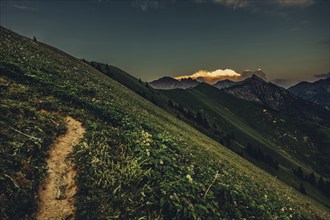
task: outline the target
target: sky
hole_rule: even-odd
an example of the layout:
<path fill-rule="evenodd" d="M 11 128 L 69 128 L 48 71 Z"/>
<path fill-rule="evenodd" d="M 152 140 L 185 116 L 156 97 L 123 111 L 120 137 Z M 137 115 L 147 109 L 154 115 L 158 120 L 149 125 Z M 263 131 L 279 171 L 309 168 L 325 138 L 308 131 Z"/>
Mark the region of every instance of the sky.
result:
<path fill-rule="evenodd" d="M 326 0 L 177 0 L 154 0 L 112 1 L 108 0 L 52 1 L 7 1 L 1 0 L 0 17 L 1 25 L 23 35 L 30 37 L 36 36 L 38 40 L 56 47 L 76 57 L 110 64 L 116 66 L 145 81 L 150 81 L 164 76 L 181 77 L 198 73 L 215 74 L 224 74 L 229 71 L 235 75 L 247 70 L 251 72 L 263 70 L 267 79 L 281 85 L 286 86 L 300 80 L 314 81 L 327 75 L 330 70 L 329 33 L 330 11 L 330 1 Z"/>

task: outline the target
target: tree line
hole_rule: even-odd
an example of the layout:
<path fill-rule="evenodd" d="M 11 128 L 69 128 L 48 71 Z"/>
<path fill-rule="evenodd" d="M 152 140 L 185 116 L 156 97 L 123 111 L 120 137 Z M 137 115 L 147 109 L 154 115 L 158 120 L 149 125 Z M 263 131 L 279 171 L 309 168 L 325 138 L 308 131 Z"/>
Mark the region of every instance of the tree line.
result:
<path fill-rule="evenodd" d="M 234 140 L 235 140 L 234 133 L 232 132 L 226 134 L 223 132 L 219 131 L 217 126 L 215 122 L 211 125 L 209 121 L 206 116 L 205 116 L 199 111 L 196 112 L 196 113 L 185 107 L 180 103 L 179 104 L 175 103 L 171 100 L 168 100 L 168 106 L 173 109 L 174 109 L 182 114 L 186 119 L 194 121 L 197 124 L 201 127 L 205 129 L 201 132 L 203 132 L 207 131 L 208 135 L 212 135 L 213 139 L 214 139 L 220 143 L 220 144 L 229 148 Z M 243 156 L 242 152 L 238 152 L 233 149 L 232 150 L 234 151 L 238 154 L 242 156 Z M 180 118 L 180 115 L 177 115 L 178 118 Z"/>
<path fill-rule="evenodd" d="M 316 179 L 314 172 L 307 174 L 303 171 L 301 167 L 296 167 L 298 168 L 294 169 L 293 170 L 294 175 L 298 177 L 300 179 L 308 182 L 319 190 L 326 196 L 329 198 L 330 198 L 330 182 L 329 180 L 325 180 L 321 175 L 317 181 L 317 177 Z M 300 191 L 306 194 L 306 191 L 302 183 L 300 185 Z"/>
<path fill-rule="evenodd" d="M 268 165 L 272 167 L 276 170 L 280 169 L 279 168 L 279 162 L 273 158 L 273 157 L 268 154 L 263 152 L 260 148 L 257 148 L 253 147 L 251 143 L 248 143 L 246 147 L 246 151 L 250 156 L 259 161 L 263 162 Z"/>
<path fill-rule="evenodd" d="M 178 111 L 184 115 L 187 119 L 193 119 L 196 123 L 200 125 L 206 129 L 209 129 L 210 127 L 208 119 L 203 115 L 202 114 L 202 113 L 198 111 L 195 113 L 192 111 L 188 109 L 183 107 L 181 103 L 178 104 L 174 103 L 170 100 L 168 100 L 168 106 Z"/>

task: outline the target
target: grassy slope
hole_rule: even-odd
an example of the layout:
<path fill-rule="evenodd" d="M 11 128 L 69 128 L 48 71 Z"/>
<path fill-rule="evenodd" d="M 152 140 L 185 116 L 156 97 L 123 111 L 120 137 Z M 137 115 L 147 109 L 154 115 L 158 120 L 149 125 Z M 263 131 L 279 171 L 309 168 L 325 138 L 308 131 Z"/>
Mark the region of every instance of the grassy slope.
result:
<path fill-rule="evenodd" d="M 304 157 L 304 151 L 310 154 L 314 149 L 302 147 L 308 145 L 302 141 L 305 135 L 300 131 L 297 132 L 297 128 L 301 128 L 297 125 L 297 119 L 284 116 L 270 110 L 263 112 L 264 108 L 253 103 L 237 99 L 229 95 L 222 91 L 205 84 L 202 84 L 193 89 L 185 90 L 164 90 L 160 92 L 174 101 L 194 111 L 202 111 L 210 120 L 211 124 L 215 123 L 220 131 L 226 133 L 234 132 L 235 136 L 235 140 L 241 145 L 246 146 L 249 142 L 254 146 L 259 147 L 279 161 L 280 165 L 280 170 L 276 171 L 267 169 L 263 164 L 254 160 L 244 153 L 245 157 L 250 159 L 260 167 L 264 168 L 290 185 L 298 188 L 301 181 L 293 175 L 292 170 L 299 166 L 303 168 L 306 173 L 316 172 L 312 169 L 313 161 L 320 161 L 321 156 L 318 159 L 316 155 Z M 308 184 L 308 194 L 312 197 L 329 205 L 329 200 L 319 192 Z M 235 151 L 242 151 L 241 146 L 231 146 Z M 283 133 L 292 134 L 283 138 Z M 293 136 L 299 137 L 295 139 L 289 137 Z M 314 129 L 315 129 L 316 125 L 311 125 Z M 276 120 L 276 124 L 272 123 Z"/>
<path fill-rule="evenodd" d="M 196 111 L 205 108 L 209 115 L 208 119 L 212 122 L 216 122 L 220 127 L 223 133 L 234 133 L 239 141 L 235 141 L 232 147 L 236 151 L 241 152 L 249 141 L 256 147 L 261 147 L 268 153 L 279 159 L 282 164 L 287 167 L 294 168 L 298 166 L 305 167 L 305 172 L 309 173 L 313 170 L 322 174 L 329 173 L 328 161 L 330 137 L 329 128 L 313 123 L 308 124 L 299 122 L 296 117 L 289 117 L 281 115 L 273 111 L 263 112 L 263 108 L 256 104 L 238 99 L 207 84 L 202 84 L 191 90 L 185 90 L 159 91 L 155 90 L 150 87 L 146 87 L 144 83 L 122 70 L 113 66 L 94 62 L 90 62 L 84 61 L 133 91 L 174 115 L 178 115 L 176 111 L 167 105 L 168 97 Z M 186 121 L 193 125 L 208 135 L 212 137 L 212 131 L 203 129 L 192 121 Z M 314 198 L 321 198 L 326 204 L 330 202 L 317 192 Z M 298 133 L 296 128 L 307 128 Z M 310 136 L 307 142 L 305 142 L 304 136 Z M 294 186 L 298 187 L 299 185 L 296 180 Z M 316 150 L 315 146 L 323 146 Z M 267 167 L 262 166 L 266 171 Z M 315 130 L 314 134 L 310 133 Z M 272 121 L 276 121 L 275 125 Z M 304 160 L 304 163 L 299 162 Z"/>
<path fill-rule="evenodd" d="M 99 71 L 110 77 L 112 79 L 118 82 L 139 95 L 144 98 L 150 101 L 154 104 L 170 113 L 175 114 L 175 111 L 169 107 L 167 103 L 168 99 L 168 97 L 164 96 L 158 91 L 149 86 L 146 82 L 144 82 L 140 79 L 138 79 L 126 72 L 114 66 L 106 64 L 99 63 L 94 61 L 89 62 L 89 61 L 84 60 L 82 61 L 90 65 Z"/>
<path fill-rule="evenodd" d="M 297 165 L 301 165 L 302 163 L 307 167 L 306 171 L 310 172 L 313 170 L 327 176 L 329 175 L 329 161 L 327 161 L 329 156 L 330 128 L 324 126 L 314 121 L 303 119 L 294 115 L 287 115 L 272 111 L 268 109 L 266 113 L 262 107 L 261 107 L 252 103 L 243 102 L 225 94 L 217 94 L 217 92 L 214 88 L 207 86 L 203 86 L 196 88 L 198 94 L 205 98 L 209 98 L 215 104 L 220 104 L 231 111 L 251 128 L 246 130 L 253 130 L 265 139 L 267 144 L 277 151 L 280 151 L 284 153 L 286 157 Z M 306 141 L 305 137 L 308 137 Z"/>
<path fill-rule="evenodd" d="M 28 213 L 32 212 L 36 209 L 37 205 L 35 198 L 39 184 L 46 172 L 46 165 L 44 160 L 50 145 L 57 136 L 65 131 L 64 121 L 60 115 L 56 114 L 45 114 L 39 111 L 36 107 L 41 102 L 47 102 L 51 97 L 36 97 L 37 93 L 28 86 L 17 83 L 0 75 L 0 95 L 1 99 L 0 104 L 0 175 L 0 218 L 4 219 L 15 216 L 22 218 Z"/>
<path fill-rule="evenodd" d="M 298 165 L 304 166 L 302 161 L 306 161 L 305 166 L 310 166 L 314 161 L 320 159 L 312 155 L 314 157 L 306 157 L 303 153 L 310 153 L 315 149 L 305 149 L 308 148 L 313 148 L 313 146 L 307 146 L 302 137 L 306 135 L 299 126 L 302 126 L 298 118 L 282 115 L 270 110 L 263 112 L 264 108 L 253 103 L 244 101 L 233 97 L 208 85 L 204 84 L 190 90 L 165 90 L 161 92 L 175 101 L 195 110 L 203 109 L 211 120 L 211 122 L 218 122 L 225 130 L 234 131 L 245 137 L 257 145 L 264 144 L 263 148 L 271 148 L 268 150 L 284 151 L 285 157 L 290 157 Z M 316 124 L 309 124 L 315 131 Z M 329 128 L 319 126 L 320 129 L 329 130 Z M 330 137 L 326 137 L 324 141 L 328 143 Z M 284 133 L 292 134 L 291 135 L 283 136 Z M 275 132 L 276 137 L 273 136 Z"/>
<path fill-rule="evenodd" d="M 77 219 L 132 218 L 146 217 L 155 218 L 206 218 L 207 216 L 219 218 L 248 218 L 271 219 L 276 217 L 283 218 L 329 218 L 329 211 L 321 205 L 284 184 L 181 121 L 119 84 L 80 61 L 55 49 L 19 36 L 1 28 L 1 45 L 0 68 L 2 80 L 14 88 L 27 87 L 26 94 L 34 98 L 24 100 L 34 114 L 38 114 L 40 109 L 45 109 L 58 115 L 71 115 L 82 122 L 87 130 L 85 138 L 76 148 L 73 157 L 77 163 L 79 192 L 77 196 L 77 211 L 76 215 Z M 26 215 L 30 216 L 34 208 L 19 213 L 10 211 L 20 209 L 21 200 L 7 193 L 11 189 L 14 194 L 19 193 L 1 173 L 1 180 L 7 187 L 1 189 L 1 197 L 15 204 L 9 209 L 1 203 L 1 217 L 22 218 Z M 12 156 L 11 152 L 4 152 L 4 144 L 10 139 L 16 139 L 13 133 L 8 131 L 8 125 L 5 118 L 1 118 L 1 129 L 7 134 L 1 141 L 1 152 Z M 30 133 L 30 126 L 24 114 L 20 114 L 23 120 L 18 122 L 27 127 L 25 131 L 43 139 L 42 133 Z M 17 102 L 18 97 L 6 96 L 0 101 L 8 103 Z M 20 172 L 10 167 L 4 167 L 6 172 Z M 31 202 L 35 202 L 34 197 L 25 197 Z M 32 118 L 33 123 L 39 123 L 38 118 Z M 33 184 L 38 184 L 37 179 L 31 178 Z M 53 127 L 53 134 L 60 134 Z M 35 158 L 37 154 L 32 154 L 30 158 Z M 22 187 L 18 181 L 18 187 Z M 6 108 L 1 106 L 2 111 Z"/>

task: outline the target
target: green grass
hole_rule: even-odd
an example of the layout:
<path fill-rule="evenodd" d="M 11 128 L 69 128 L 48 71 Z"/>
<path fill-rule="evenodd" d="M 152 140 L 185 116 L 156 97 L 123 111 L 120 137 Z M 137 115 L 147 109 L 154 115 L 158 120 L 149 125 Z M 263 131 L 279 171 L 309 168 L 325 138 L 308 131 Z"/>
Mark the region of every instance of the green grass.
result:
<path fill-rule="evenodd" d="M 316 144 L 322 146 L 330 140 L 327 134 L 322 135 L 323 140 L 315 135 L 321 132 L 311 133 L 318 128 L 321 130 L 328 128 L 307 121 L 303 122 L 298 118 L 277 113 L 268 109 L 264 112 L 265 108 L 256 104 L 239 99 L 232 96 L 207 84 L 202 84 L 192 89 L 184 90 L 161 90 L 160 93 L 168 97 L 176 103 L 180 103 L 186 108 L 195 112 L 200 110 L 209 120 L 211 125 L 216 124 L 219 131 L 225 134 L 234 133 L 234 141 L 229 148 L 242 154 L 250 161 L 295 188 L 299 189 L 299 185 L 302 180 L 296 178 L 292 171 L 299 166 L 303 168 L 306 173 L 321 171 L 323 175 L 328 172 L 324 168 L 327 163 L 324 159 L 328 157 L 328 152 L 320 153 L 322 151 L 315 149 Z M 254 146 L 260 148 L 265 152 L 271 155 L 281 164 L 280 169 L 277 171 L 262 163 L 255 160 L 245 153 L 244 149 L 249 142 Z M 314 187 L 310 187 L 308 195 L 329 206 L 329 199 Z M 200 129 L 206 134 L 212 136 L 214 128 L 206 130 Z M 304 136 L 312 137 L 308 144 L 304 143 Z M 288 136 L 284 138 L 283 133 L 292 134 L 292 137 Z M 298 138 L 293 140 L 293 135 Z M 311 124 L 307 129 L 307 123 Z M 272 121 L 276 121 L 275 125 Z M 189 122 L 194 125 L 194 122 Z"/>
<path fill-rule="evenodd" d="M 138 79 L 126 72 L 114 66 L 108 64 L 104 64 L 93 61 L 87 61 L 83 59 L 82 61 L 87 64 L 88 64 L 97 70 L 103 73 L 107 76 L 123 85 L 129 89 L 133 91 L 140 96 L 150 101 L 154 104 L 163 109 L 171 113 L 174 113 L 173 109 L 169 108 L 167 104 L 168 97 L 164 96 L 158 91 L 149 86 L 147 82 L 142 81 L 142 79 Z"/>
<path fill-rule="evenodd" d="M 15 217 L 22 219 L 36 209 L 37 205 L 36 198 L 40 182 L 45 175 L 46 169 L 45 158 L 50 145 L 59 134 L 65 132 L 64 122 L 61 116 L 57 114 L 46 114 L 39 112 L 36 106 L 42 101 L 47 101 L 47 97 L 41 97 L 37 100 L 35 96 L 35 91 L 31 91 L 28 86 L 22 85 L 1 76 L 0 79 L 0 94 L 1 98 L 0 105 L 0 141 L 1 145 L 0 150 L 0 186 L 0 215 L 1 219 L 5 219 Z"/>
<path fill-rule="evenodd" d="M 303 195 L 240 157 L 185 123 L 101 73 L 69 55 L 52 48 L 15 34 L 1 27 L 1 45 L 0 64 L 1 78 L 15 88 L 26 88 L 25 93 L 33 98 L 24 100 L 35 115 L 42 109 L 52 112 L 56 117 L 70 115 L 83 123 L 86 130 L 85 138 L 77 145 L 71 157 L 76 163 L 78 177 L 77 182 L 79 189 L 76 202 L 77 210 L 76 219 L 169 219 L 173 218 L 180 219 L 232 219 L 247 218 L 270 219 L 278 218 L 285 219 L 325 219 L 329 218 L 329 210 L 313 200 Z M 1 172 L 6 185 L 0 196 L 15 205 L 11 207 L 1 205 L 1 218 L 31 218 L 36 205 L 22 214 L 10 212 L 12 207 L 19 209 L 22 200 L 8 194 L 9 190 L 15 189 Z M 5 117 L 1 119 L 6 136 L 1 141 L 1 151 L 9 139 L 16 139 L 15 133 L 9 132 Z M 25 133 L 43 139 L 47 138 L 40 133 L 33 133 L 24 114 L 20 123 L 26 128 Z M 51 128 L 51 135 L 50 141 L 61 132 L 56 128 Z M 9 103 L 18 101 L 18 97 L 4 97 Z M 4 167 L 6 173 L 15 172 L 11 167 Z M 36 204 L 36 197 L 25 197 Z M 39 183 L 37 178 L 31 178 L 34 185 Z M 38 158 L 39 153 L 30 155 L 32 159 Z M 39 124 L 40 120 L 36 117 L 32 121 Z M 12 155 L 9 151 L 6 156 Z"/>

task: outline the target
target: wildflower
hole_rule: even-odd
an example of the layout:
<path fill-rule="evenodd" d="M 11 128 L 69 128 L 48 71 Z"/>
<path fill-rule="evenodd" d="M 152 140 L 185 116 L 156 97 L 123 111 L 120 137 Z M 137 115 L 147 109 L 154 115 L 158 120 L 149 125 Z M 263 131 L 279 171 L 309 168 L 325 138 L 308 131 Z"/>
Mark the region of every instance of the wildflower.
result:
<path fill-rule="evenodd" d="M 283 213 L 285 211 L 284 207 L 282 207 L 281 210 Z"/>
<path fill-rule="evenodd" d="M 264 198 L 266 201 L 268 197 L 265 193 Z"/>
<path fill-rule="evenodd" d="M 188 173 L 186 176 L 187 180 L 188 178 L 189 183 L 192 183 L 193 179 L 192 178 Z"/>
<path fill-rule="evenodd" d="M 162 159 L 161 161 L 160 159 L 159 164 L 163 165 L 164 163 Z"/>

